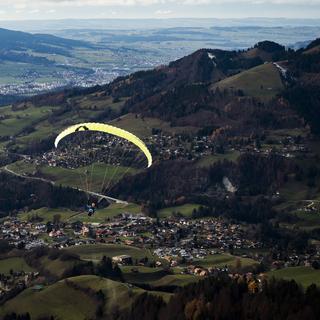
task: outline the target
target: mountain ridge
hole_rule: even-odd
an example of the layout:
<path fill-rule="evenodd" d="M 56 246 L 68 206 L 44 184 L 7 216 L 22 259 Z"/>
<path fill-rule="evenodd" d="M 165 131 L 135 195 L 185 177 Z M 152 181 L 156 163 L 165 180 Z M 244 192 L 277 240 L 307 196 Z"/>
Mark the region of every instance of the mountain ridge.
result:
<path fill-rule="evenodd" d="M 5 60 L 10 58 L 13 54 L 13 51 L 15 51 L 15 58 L 21 62 L 30 62 L 26 59 L 29 55 L 24 52 L 27 50 L 34 50 L 35 52 L 53 54 L 58 54 L 66 56 L 70 56 L 70 55 L 67 49 L 70 49 L 74 47 L 84 47 L 88 48 L 93 46 L 83 41 L 74 40 L 62 38 L 56 36 L 45 34 L 32 34 L 24 32 L 18 31 L 14 31 L 2 28 L 0 28 L 0 39 L 1 45 L 0 54 L 0 59 Z M 51 63 L 48 59 L 43 58 L 38 60 L 34 57 L 34 61 L 44 62 Z M 11 57 L 11 61 L 13 58 Z"/>

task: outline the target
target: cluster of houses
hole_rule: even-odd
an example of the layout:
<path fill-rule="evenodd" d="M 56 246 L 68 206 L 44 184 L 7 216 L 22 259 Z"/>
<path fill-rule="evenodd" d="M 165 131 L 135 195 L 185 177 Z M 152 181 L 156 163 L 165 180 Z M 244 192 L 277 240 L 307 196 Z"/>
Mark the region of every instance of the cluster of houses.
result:
<path fill-rule="evenodd" d="M 35 271 L 26 272 L 24 271 L 16 271 L 10 270 L 10 273 L 6 274 L 0 274 L 0 302 L 1 302 L 7 298 L 10 298 L 11 293 L 15 294 L 20 291 L 35 284 L 40 278 L 39 277 L 39 272 Z"/>
<path fill-rule="evenodd" d="M 34 222 L 23 221 L 16 217 L 9 218 L 0 225 L 0 239 L 4 239 L 17 248 L 29 250 L 38 247 L 47 246 L 53 248 L 63 248 L 76 245 L 104 243 L 128 245 L 150 250 L 153 254 L 155 263 L 158 267 L 164 265 L 172 267 L 181 267 L 182 273 L 202 276 L 215 274 L 217 272 L 228 271 L 227 265 L 223 268 L 205 268 L 200 266 L 202 260 L 219 253 L 230 252 L 234 250 L 246 252 L 256 252 L 264 246 L 249 233 L 247 225 L 238 223 L 232 223 L 221 218 L 206 218 L 194 220 L 182 217 L 174 217 L 164 220 L 155 219 L 139 214 L 124 213 L 103 223 L 61 222 L 57 224 L 32 221 Z M 297 255 L 293 253 L 284 257 L 274 257 L 270 263 L 272 270 L 289 266 L 310 265 L 316 260 L 320 260 L 319 257 L 308 255 Z M 113 261 L 121 265 L 134 265 L 139 263 L 128 255 L 113 256 Z M 254 253 L 245 255 L 259 262 L 263 261 L 263 255 Z"/>
<path fill-rule="evenodd" d="M 22 246 L 28 250 L 45 245 L 44 241 L 41 237 L 41 235 L 46 233 L 46 225 L 41 223 L 34 223 L 30 222 L 22 221 L 18 218 L 12 217 L 3 222 L 0 226 L 0 239 L 8 240 L 9 243 L 18 247 L 22 248 Z"/>
<path fill-rule="evenodd" d="M 206 256 L 215 253 L 216 251 L 223 252 L 229 251 L 231 247 L 235 249 L 251 249 L 260 248 L 262 244 L 249 237 L 246 233 L 244 226 L 227 222 L 219 218 L 212 218 L 193 220 L 181 217 L 161 221 L 139 214 L 124 213 L 110 221 L 103 223 L 96 223 L 84 224 L 80 222 L 68 222 L 55 225 L 51 223 L 21 221 L 18 217 L 8 218 L 0 227 L 0 239 L 5 239 L 15 246 L 29 250 L 36 247 L 45 246 L 62 248 L 68 246 L 95 243 L 114 243 L 146 248 L 150 248 L 158 257 L 170 260 L 183 259 L 188 262 L 197 259 L 202 259 Z"/>
<path fill-rule="evenodd" d="M 315 269 L 320 269 L 320 248 L 318 244 L 317 248 L 317 252 L 314 254 L 291 254 L 284 258 L 282 257 L 278 257 L 278 259 L 274 259 L 271 264 L 271 269 L 275 270 L 290 267 L 297 267 L 299 266 L 312 267 Z"/>
<path fill-rule="evenodd" d="M 105 163 L 111 165 L 120 165 L 127 166 L 132 165 L 133 159 L 137 157 L 137 150 L 130 145 L 130 143 L 125 140 L 109 135 L 100 133 L 91 133 L 87 135 L 85 140 L 70 142 L 59 149 L 53 149 L 34 159 L 28 159 L 28 162 L 32 162 L 38 165 L 44 164 L 53 167 L 61 167 L 71 169 L 87 166 L 95 162 Z M 73 138 L 78 139 L 75 135 Z"/>
<path fill-rule="evenodd" d="M 256 142 L 237 148 L 241 153 L 245 153 L 249 152 L 258 153 L 262 155 L 268 156 L 272 153 L 282 157 L 289 158 L 294 158 L 300 155 L 306 154 L 310 151 L 308 147 L 304 144 L 304 139 L 299 136 L 297 137 L 287 135 L 277 139 L 269 143 L 267 141 L 268 147 L 261 148 L 261 146 L 257 146 Z"/>
<path fill-rule="evenodd" d="M 153 146 L 155 156 L 162 160 L 186 159 L 191 160 L 198 160 L 206 156 L 213 154 L 215 149 L 215 145 L 213 141 L 210 136 L 196 136 L 175 135 L 155 134 L 146 139 L 149 145 Z"/>
<path fill-rule="evenodd" d="M 35 222 L 24 221 L 16 217 L 7 218 L 0 226 L 0 238 L 8 241 L 12 245 L 20 249 L 32 250 L 34 248 L 46 246 L 56 248 L 62 248 L 74 245 L 90 244 L 95 243 L 95 240 L 88 238 L 87 233 L 83 233 L 70 224 L 55 226 L 51 223 Z M 81 237 L 82 234 L 87 237 Z"/>
<path fill-rule="evenodd" d="M 136 164 L 140 159 L 135 149 L 130 143 L 116 137 L 99 133 L 95 133 L 78 143 L 74 144 L 70 147 L 55 149 L 49 151 L 45 153 L 40 157 L 33 159 L 28 159 L 27 162 L 33 162 L 38 165 L 42 164 L 54 167 L 62 167 L 72 169 L 90 165 L 93 161 L 115 165 L 132 166 Z M 215 146 L 210 136 L 194 137 L 179 135 L 154 134 L 145 139 L 146 144 L 151 148 L 153 156 L 161 160 L 185 159 L 192 160 L 198 160 L 208 155 L 214 154 Z"/>

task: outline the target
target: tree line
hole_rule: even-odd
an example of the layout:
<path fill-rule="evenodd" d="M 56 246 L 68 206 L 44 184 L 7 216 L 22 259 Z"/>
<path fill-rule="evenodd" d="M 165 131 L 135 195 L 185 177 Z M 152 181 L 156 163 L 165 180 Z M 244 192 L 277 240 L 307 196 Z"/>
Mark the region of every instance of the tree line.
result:
<path fill-rule="evenodd" d="M 240 279 L 235 280 L 231 279 L 227 276 L 221 276 L 214 278 L 209 278 L 183 288 L 171 298 L 167 305 L 160 297 L 145 293 L 141 295 L 136 299 L 131 308 L 127 313 L 122 315 L 119 319 L 146 320 L 204 320 L 208 319 L 217 320 L 232 320 L 236 319 L 241 320 L 299 320 L 303 319 L 310 320 L 315 320 L 320 318 L 320 308 L 319 304 L 320 294 L 320 289 L 314 285 L 309 286 L 305 291 L 294 281 L 277 280 L 273 279 L 268 280 L 263 280 L 259 289 L 252 291 L 247 282 Z"/>

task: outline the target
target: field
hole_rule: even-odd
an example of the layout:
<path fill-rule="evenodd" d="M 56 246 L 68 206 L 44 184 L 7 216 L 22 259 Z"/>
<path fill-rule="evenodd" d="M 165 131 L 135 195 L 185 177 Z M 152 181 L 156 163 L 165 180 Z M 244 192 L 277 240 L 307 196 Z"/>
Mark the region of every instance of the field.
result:
<path fill-rule="evenodd" d="M 51 106 L 47 105 L 38 107 L 29 102 L 26 104 L 20 104 L 18 110 L 12 110 L 11 106 L 0 107 L 0 136 L 15 136 L 14 144 L 19 147 L 25 147 L 32 142 L 38 141 L 52 135 L 57 134 L 68 125 L 87 121 L 91 121 L 101 114 L 108 108 L 115 112 L 119 112 L 126 99 L 122 99 L 118 102 L 114 102 L 111 97 L 97 97 L 94 95 L 89 95 L 87 96 L 79 96 L 70 100 L 70 102 L 77 106 L 76 110 L 72 110 L 63 115 L 62 117 L 56 118 L 54 124 L 48 121 L 48 118 L 53 111 L 59 109 L 59 106 Z M 32 129 L 25 132 L 22 131 L 27 128 Z"/>
<path fill-rule="evenodd" d="M 101 163 L 97 163 L 87 166 L 75 169 L 68 169 L 59 167 L 39 166 L 21 161 L 19 161 L 7 167 L 11 170 L 22 175 L 29 175 L 37 172 L 37 174 L 51 181 L 55 182 L 56 185 L 68 186 L 96 192 L 100 193 L 102 190 L 103 184 L 109 188 L 120 179 L 127 175 L 136 173 L 137 169 L 129 167 L 113 166 Z"/>
<path fill-rule="evenodd" d="M 198 281 L 201 280 L 201 277 L 193 276 L 194 275 L 180 274 L 176 274 L 174 275 L 167 275 L 158 280 L 157 280 L 150 282 L 150 284 L 157 287 L 166 286 L 177 286 L 182 287 L 187 285 Z"/>
<path fill-rule="evenodd" d="M 309 230 L 320 227 L 320 216 L 319 212 L 320 200 L 320 195 L 318 187 L 311 187 L 307 185 L 307 180 L 300 181 L 296 181 L 293 176 L 289 176 L 287 181 L 279 190 L 280 195 L 283 202 L 274 208 L 280 212 L 284 210 L 299 219 L 292 224 L 288 224 L 288 227 L 292 227 L 297 226 L 302 229 L 311 231 Z M 319 209 L 318 210 L 309 212 L 305 211 L 308 206 L 312 206 Z M 320 181 L 319 176 L 316 179 L 316 185 L 319 185 Z M 302 167 L 308 168 L 308 164 L 305 164 Z"/>
<path fill-rule="evenodd" d="M 52 177 L 56 184 L 60 184 L 66 186 L 78 187 L 84 190 L 88 190 L 97 192 L 101 192 L 103 181 L 106 185 L 115 183 L 125 175 L 128 174 L 134 174 L 137 169 L 124 167 L 119 166 L 119 167 L 99 163 L 85 167 L 74 169 L 74 170 L 55 167 L 43 167 L 40 169 L 43 174 Z M 88 171 L 87 176 L 83 173 Z"/>
<path fill-rule="evenodd" d="M 10 272 L 10 270 L 17 271 L 17 272 L 20 271 L 30 272 L 34 271 L 34 269 L 27 265 L 24 259 L 20 257 L 11 257 L 13 258 L 8 258 L 0 260 L 0 273 L 3 274 L 9 274 Z"/>
<path fill-rule="evenodd" d="M 51 112 L 53 108 L 51 107 L 43 107 L 39 108 L 39 107 L 30 106 L 26 109 L 22 110 L 13 111 L 11 107 L 0 107 L 0 119 L 3 117 L 3 120 L 0 120 L 0 134 L 2 136 L 12 136 L 16 135 L 21 132 L 25 128 L 35 124 L 39 121 L 47 117 Z"/>
<path fill-rule="evenodd" d="M 223 266 L 235 267 L 238 259 L 240 259 L 241 265 L 243 267 L 250 266 L 256 264 L 257 264 L 257 262 L 251 259 L 247 258 L 238 257 L 228 254 L 217 254 L 215 255 L 210 255 L 204 258 L 205 259 L 194 260 L 193 264 L 208 268 L 209 267 L 225 267 Z"/>
<path fill-rule="evenodd" d="M 236 151 L 231 151 L 233 152 L 228 152 L 224 154 L 218 154 L 206 156 L 202 158 L 197 162 L 197 166 L 202 167 L 209 167 L 215 163 L 219 161 L 227 160 L 230 161 L 236 162 L 238 159 L 240 155 L 240 152 Z"/>
<path fill-rule="evenodd" d="M 100 98 L 96 97 L 96 94 L 92 94 L 90 95 L 86 95 L 79 98 L 75 98 L 74 101 L 78 104 L 80 109 L 83 110 L 92 110 L 92 106 L 93 107 L 95 111 L 100 110 L 104 110 L 108 107 L 114 111 L 120 111 L 126 99 L 123 98 L 116 102 L 113 101 L 112 97 L 106 97 L 104 96 Z"/>
<path fill-rule="evenodd" d="M 162 131 L 171 134 L 177 133 L 188 132 L 196 130 L 196 128 L 190 127 L 171 127 L 169 123 L 156 118 L 145 117 L 143 118 L 131 113 L 116 119 L 110 123 L 116 126 L 129 131 L 133 133 L 142 138 L 150 136 L 152 133 L 152 128 L 162 129 Z"/>
<path fill-rule="evenodd" d="M 72 278 L 69 280 L 74 281 L 79 285 L 84 288 L 91 288 L 95 291 L 101 290 L 105 294 L 106 300 L 105 311 L 110 311 L 113 307 L 117 306 L 121 310 L 128 308 L 131 304 L 136 296 L 144 292 L 144 290 L 137 288 L 133 287 L 129 287 L 127 284 L 121 283 L 107 279 L 94 276 L 81 276 L 83 277 Z"/>
<path fill-rule="evenodd" d="M 288 176 L 287 181 L 278 189 L 282 202 L 274 208 L 281 214 L 282 211 L 289 213 L 295 217 L 295 220 L 291 223 L 283 224 L 289 228 L 298 227 L 304 230 L 309 231 L 320 226 L 320 191 L 318 187 L 320 183 L 320 176 L 315 174 L 314 179 L 315 185 L 313 186 L 309 184 L 309 180 L 307 174 L 301 179 L 296 179 L 296 176 L 293 174 Z M 307 146 L 313 156 L 309 157 L 304 156 L 295 158 L 294 162 L 307 173 L 309 169 L 313 167 L 320 171 L 319 161 L 316 159 L 319 155 L 319 141 L 312 141 L 307 144 Z M 306 133 L 302 130 L 295 130 L 292 132 L 294 137 L 299 135 L 304 136 Z M 305 210 L 309 207 L 315 207 L 313 211 Z"/>
<path fill-rule="evenodd" d="M 60 216 L 60 220 L 62 221 L 66 221 L 76 213 L 68 209 L 58 209 L 40 208 L 42 209 L 33 210 L 26 212 L 24 212 L 20 213 L 19 218 L 23 221 L 29 221 L 32 217 L 36 216 L 42 219 L 43 219 L 44 224 L 45 223 L 49 221 L 53 221 L 53 216 L 57 214 L 61 215 Z"/>
<path fill-rule="evenodd" d="M 316 270 L 311 268 L 312 267 L 288 267 L 290 268 L 286 268 L 269 272 L 267 276 L 272 277 L 279 278 L 289 280 L 294 279 L 297 283 L 301 284 L 305 288 L 314 283 L 315 284 L 319 286 L 320 284 L 320 270 Z"/>
<path fill-rule="evenodd" d="M 106 222 L 110 218 L 117 216 L 122 213 L 136 214 L 141 212 L 141 207 L 138 205 L 130 203 L 128 204 L 121 204 L 113 203 L 108 206 L 109 207 L 98 209 L 94 216 L 88 217 L 85 210 L 79 210 L 78 212 L 63 208 L 57 209 L 45 208 L 41 208 L 36 210 L 32 210 L 27 212 L 21 212 L 18 217 L 23 221 L 29 221 L 32 217 L 36 216 L 42 219 L 44 223 L 48 222 L 53 220 L 53 216 L 57 214 L 60 215 L 60 220 L 63 222 L 69 221 L 68 222 L 80 221 L 82 222 L 99 223 Z"/>
<path fill-rule="evenodd" d="M 214 84 L 213 88 L 227 89 L 230 88 L 243 91 L 245 95 L 256 97 L 266 101 L 270 100 L 282 91 L 284 87 L 277 67 L 270 63 L 266 63 L 268 64 L 261 65 L 251 69 L 247 70 Z"/>
<path fill-rule="evenodd" d="M 60 281 L 46 288 L 40 292 L 35 292 L 30 288 L 25 290 L 14 299 L 10 300 L 0 309 L 3 314 L 15 311 L 14 312 L 24 313 L 29 312 L 32 318 L 38 318 L 53 315 L 57 318 L 75 320 L 83 320 L 94 317 L 95 311 L 95 301 L 82 292 L 74 289 L 68 286 L 62 281 Z"/>
<path fill-rule="evenodd" d="M 74 216 L 69 219 L 69 222 L 75 221 L 88 222 L 93 222 L 100 223 L 105 222 L 110 218 L 117 216 L 122 213 L 125 213 L 136 214 L 141 212 L 141 208 L 140 206 L 136 204 L 130 203 L 128 205 L 124 204 L 118 204 L 114 203 L 112 204 L 106 208 L 99 209 L 95 212 L 94 216 L 90 217 L 84 212 L 81 212 L 81 213 Z"/>
<path fill-rule="evenodd" d="M 86 260 L 97 261 L 101 260 L 103 256 L 111 257 L 121 255 L 130 255 L 134 259 L 138 259 L 138 260 L 143 258 L 148 257 L 148 259 L 153 260 L 153 256 L 151 254 L 149 250 L 143 249 L 138 248 L 130 246 L 109 244 L 97 244 L 93 245 L 87 245 L 75 246 L 64 249 L 79 255 L 82 260 Z"/>
<path fill-rule="evenodd" d="M 299 229 L 303 229 L 307 231 L 309 230 L 310 231 L 313 229 L 318 228 L 320 225 L 320 216 L 319 212 L 308 213 L 306 212 L 298 212 L 296 215 L 297 217 L 301 219 L 301 221 L 295 224 L 301 228 Z"/>
<path fill-rule="evenodd" d="M 174 213 L 179 213 L 183 215 L 184 216 L 190 217 L 191 216 L 194 209 L 197 209 L 201 206 L 197 204 L 186 204 L 184 205 L 166 208 L 162 209 L 158 211 L 158 217 L 161 218 L 166 218 L 171 216 L 173 212 Z"/>
<path fill-rule="evenodd" d="M 63 277 L 64 272 L 73 267 L 73 266 L 78 264 L 80 262 L 77 260 L 71 260 L 63 261 L 59 259 L 52 260 L 50 259 L 46 256 L 45 256 L 38 261 L 42 268 L 43 268 L 51 274 L 59 278 Z"/>
<path fill-rule="evenodd" d="M 121 267 L 125 281 L 131 283 L 148 283 L 159 280 L 160 279 L 167 275 L 167 273 L 161 268 L 153 268 L 141 266 L 125 266 Z"/>
<path fill-rule="evenodd" d="M 87 293 L 84 293 L 82 289 L 91 288 L 96 292 L 100 290 L 104 293 L 106 300 L 104 307 L 105 314 L 107 314 L 116 308 L 123 310 L 128 309 L 136 297 L 146 291 L 142 289 L 122 283 L 99 277 L 90 275 L 86 276 L 80 276 L 67 279 L 72 283 L 76 284 L 80 289 L 76 289 L 66 284 L 64 280 L 56 283 L 45 288 L 39 292 L 34 292 L 31 287 L 19 294 L 16 298 L 9 301 L 0 308 L 0 316 L 10 312 L 24 313 L 29 312 L 32 318 L 36 319 L 42 317 L 53 316 L 58 319 L 79 320 L 91 319 L 95 318 L 95 314 L 97 306 L 97 301 Z M 172 294 L 162 292 L 150 291 L 149 293 L 162 296 L 167 302 Z"/>
<path fill-rule="evenodd" d="M 173 286 L 182 287 L 200 280 L 202 278 L 192 275 L 176 273 L 174 274 L 169 274 L 161 268 L 154 268 L 139 266 L 122 266 L 121 269 L 123 273 L 124 278 L 126 282 L 134 284 L 148 284 L 157 289 L 157 287 Z M 180 271 L 180 269 L 176 268 L 175 271 Z"/>

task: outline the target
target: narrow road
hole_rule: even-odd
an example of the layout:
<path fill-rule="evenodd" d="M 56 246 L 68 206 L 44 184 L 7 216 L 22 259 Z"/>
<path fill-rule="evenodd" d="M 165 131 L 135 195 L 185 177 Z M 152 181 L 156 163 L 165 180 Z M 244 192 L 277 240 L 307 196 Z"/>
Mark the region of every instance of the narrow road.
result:
<path fill-rule="evenodd" d="M 97 197 L 101 199 L 105 199 L 110 202 L 112 203 L 123 204 L 127 205 L 129 203 L 128 202 L 118 199 L 111 197 L 98 193 L 90 191 L 86 191 L 80 188 L 77 188 L 69 186 L 71 188 L 78 191 L 83 192 L 90 195 Z M 38 177 L 32 177 L 28 176 L 15 172 L 12 170 L 8 168 L 8 165 L 3 168 L 2 169 L 2 170 L 7 172 L 8 173 L 24 179 L 26 179 L 40 181 L 51 184 L 51 185 L 55 185 L 55 182 L 44 178 Z"/>
<path fill-rule="evenodd" d="M 6 171 L 6 172 L 21 178 L 31 180 L 35 180 L 44 182 L 49 183 L 52 185 L 55 185 L 55 181 L 54 183 L 53 181 L 38 177 L 34 177 L 28 176 L 15 172 L 12 170 L 8 168 L 8 165 L 4 167 L 3 170 Z"/>

